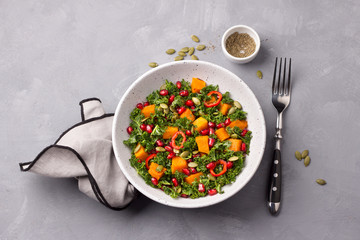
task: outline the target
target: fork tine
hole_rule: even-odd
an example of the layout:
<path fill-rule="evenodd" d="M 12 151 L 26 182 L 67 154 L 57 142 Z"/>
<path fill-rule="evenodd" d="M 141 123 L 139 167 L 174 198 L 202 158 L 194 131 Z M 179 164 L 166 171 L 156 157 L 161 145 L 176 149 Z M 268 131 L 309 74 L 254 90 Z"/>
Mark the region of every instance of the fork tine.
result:
<path fill-rule="evenodd" d="M 285 91 L 286 75 L 286 58 L 284 58 L 284 67 L 283 72 L 282 85 L 281 94 L 285 95 Z"/>
<path fill-rule="evenodd" d="M 272 93 L 275 94 L 275 82 L 276 76 L 277 62 L 278 58 L 276 57 L 275 65 L 274 72 L 273 80 L 272 87 Z"/>
<path fill-rule="evenodd" d="M 282 63 L 282 58 L 280 58 L 279 69 L 278 79 L 277 88 L 277 94 L 280 94 L 280 85 L 281 77 Z"/>
<path fill-rule="evenodd" d="M 291 91 L 291 57 L 289 60 L 288 78 L 287 89 L 287 95 L 290 95 Z"/>

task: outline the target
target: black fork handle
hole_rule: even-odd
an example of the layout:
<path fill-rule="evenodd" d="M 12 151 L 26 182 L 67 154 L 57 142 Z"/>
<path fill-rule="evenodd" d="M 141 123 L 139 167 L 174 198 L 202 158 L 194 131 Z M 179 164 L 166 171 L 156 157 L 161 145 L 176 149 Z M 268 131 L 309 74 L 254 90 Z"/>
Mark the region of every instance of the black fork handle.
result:
<path fill-rule="evenodd" d="M 268 204 L 269 210 L 272 215 L 276 215 L 279 213 L 281 196 L 281 180 L 282 182 L 281 175 L 281 152 L 278 148 L 274 150 L 273 160 L 271 164 L 271 169 L 269 179 L 268 200 Z"/>

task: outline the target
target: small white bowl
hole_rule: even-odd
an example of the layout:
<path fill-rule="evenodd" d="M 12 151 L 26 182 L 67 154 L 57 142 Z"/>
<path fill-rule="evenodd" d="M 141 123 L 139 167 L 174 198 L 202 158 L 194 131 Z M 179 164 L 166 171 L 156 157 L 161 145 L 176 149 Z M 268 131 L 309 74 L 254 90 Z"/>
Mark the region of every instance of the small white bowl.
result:
<path fill-rule="evenodd" d="M 244 25 L 237 25 L 228 29 L 224 34 L 222 38 L 222 49 L 225 56 L 232 62 L 242 64 L 247 63 L 253 60 L 257 55 L 259 51 L 260 47 L 260 38 L 256 31 L 252 28 L 248 26 Z M 254 39 L 256 46 L 254 53 L 247 57 L 242 58 L 238 57 L 235 57 L 228 53 L 226 49 L 226 41 L 229 36 L 235 32 L 242 33 L 246 33 L 248 34 Z"/>

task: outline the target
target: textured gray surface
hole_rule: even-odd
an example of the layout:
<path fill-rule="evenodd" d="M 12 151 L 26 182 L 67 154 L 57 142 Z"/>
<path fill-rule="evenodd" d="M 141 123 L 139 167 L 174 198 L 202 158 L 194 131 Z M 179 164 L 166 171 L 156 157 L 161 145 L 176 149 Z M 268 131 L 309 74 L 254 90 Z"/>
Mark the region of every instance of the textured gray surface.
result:
<path fill-rule="evenodd" d="M 4 1 L 0 2 L 0 108 L 2 112 L 0 119 L 0 239 L 99 239 L 185 239 L 358 239 L 360 234 L 360 191 L 359 183 L 360 161 L 359 140 L 360 130 L 360 82 L 357 76 L 360 63 L 360 3 L 355 1 L 168 1 Z M 263 108 L 268 130 L 268 143 L 263 161 L 256 174 L 246 187 L 231 199 L 210 208 L 187 210 L 166 207 L 142 197 L 122 212 L 111 211 L 78 191 L 75 180 L 49 178 L 20 172 L 17 163 L 31 160 L 46 146 L 52 143 L 62 131 L 80 120 L 78 103 L 81 99 L 95 96 L 101 98 L 107 112 L 112 112 L 128 86 L 140 75 L 149 69 L 148 62 L 156 61 L 160 64 L 173 60 L 163 52 L 169 47 L 178 48 L 192 44 L 190 34 L 197 34 L 205 44 L 214 47 L 197 54 L 200 59 L 218 64 L 232 71 L 245 81 L 257 96 Z M 271 102 L 270 90 L 274 59 L 277 55 L 293 57 L 293 96 L 291 105 L 285 114 L 285 126 L 283 150 L 283 205 L 279 217 L 270 217 L 265 206 L 265 192 L 276 114 Z M 263 41 L 259 56 L 248 65 L 236 65 L 228 62 L 222 54 L 220 46 L 221 35 L 229 26 L 243 24 L 254 27 Z M 310 166 L 306 168 L 294 158 L 293 152 L 309 148 L 312 159 Z M 329 183 L 322 187 L 313 182 L 320 177 L 325 178 Z M 263 71 L 265 77 L 261 80 L 255 76 L 258 69 Z"/>

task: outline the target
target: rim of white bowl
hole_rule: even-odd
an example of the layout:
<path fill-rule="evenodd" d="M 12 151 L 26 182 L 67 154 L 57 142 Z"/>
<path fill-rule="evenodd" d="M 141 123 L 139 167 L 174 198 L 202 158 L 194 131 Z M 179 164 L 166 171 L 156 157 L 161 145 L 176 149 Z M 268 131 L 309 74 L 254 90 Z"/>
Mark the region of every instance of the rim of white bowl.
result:
<path fill-rule="evenodd" d="M 230 58 L 237 61 L 245 61 L 250 59 L 259 52 L 260 46 L 261 45 L 260 38 L 257 32 L 252 28 L 246 25 L 235 25 L 226 30 L 222 38 L 222 48 L 225 55 Z M 233 31 L 235 29 L 239 29 L 239 32 L 241 32 L 240 29 L 247 29 L 249 30 L 255 35 L 256 39 L 253 39 L 259 44 L 256 44 L 256 47 L 254 53 L 244 58 L 236 57 L 230 54 L 226 49 L 226 40 L 229 36 L 229 32 Z"/>
<path fill-rule="evenodd" d="M 123 173 L 129 182 L 140 192 L 149 198 L 159 203 L 169 206 L 179 208 L 199 208 L 211 206 L 224 201 L 230 198 L 237 193 L 252 179 L 254 175 L 257 171 L 260 164 L 262 160 L 266 145 L 266 127 L 264 115 L 260 104 L 254 93 L 252 91 L 247 84 L 236 75 L 227 69 L 213 63 L 202 61 L 185 60 L 179 61 L 166 63 L 159 66 L 146 72 L 136 79 L 130 86 L 126 91 L 120 100 L 117 106 L 114 117 L 112 128 L 112 139 L 114 154 L 118 164 Z M 172 65 L 176 65 L 178 64 L 199 64 L 207 65 L 213 67 L 219 68 L 221 70 L 226 72 L 241 81 L 256 101 L 256 106 L 260 111 L 260 117 L 262 120 L 262 126 L 264 129 L 264 133 L 262 141 L 262 147 L 260 150 L 259 155 L 260 159 L 255 167 L 254 171 L 250 175 L 250 177 L 239 183 L 239 185 L 236 190 L 232 192 L 225 195 L 216 196 L 212 196 L 208 199 L 200 198 L 205 200 L 196 203 L 190 201 L 195 199 L 189 199 L 189 203 L 185 204 L 179 202 L 175 203 L 167 201 L 163 198 L 157 198 L 141 187 L 137 183 L 128 173 L 123 165 L 117 152 L 115 147 L 118 143 L 117 137 L 115 136 L 116 124 L 119 113 L 120 108 L 127 96 L 131 91 L 141 80 L 154 72 Z"/>

